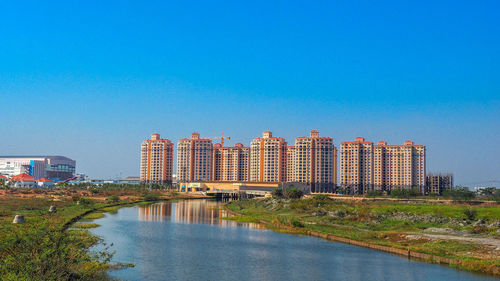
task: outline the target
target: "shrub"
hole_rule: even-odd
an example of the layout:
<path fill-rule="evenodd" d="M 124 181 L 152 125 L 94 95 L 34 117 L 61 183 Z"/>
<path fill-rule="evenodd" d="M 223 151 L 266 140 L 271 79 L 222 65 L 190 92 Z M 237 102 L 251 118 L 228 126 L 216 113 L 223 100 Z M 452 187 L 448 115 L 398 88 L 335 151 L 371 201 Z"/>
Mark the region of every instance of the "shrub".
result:
<path fill-rule="evenodd" d="M 444 197 L 451 198 L 455 200 L 458 200 L 469 201 L 475 198 L 475 193 L 471 191 L 466 187 L 455 187 L 455 188 L 443 191 L 443 195 Z"/>
<path fill-rule="evenodd" d="M 78 200 L 78 201 L 80 205 L 87 206 L 91 205 L 95 202 L 94 201 L 88 198 L 83 198 L 83 197 Z"/>
<path fill-rule="evenodd" d="M 157 194 L 149 193 L 144 196 L 144 200 L 149 202 L 158 201 L 159 199 L 158 195 Z"/>
<path fill-rule="evenodd" d="M 374 197 L 381 196 L 383 195 L 381 191 L 375 190 L 371 190 L 367 192 L 366 195 L 368 197 Z"/>
<path fill-rule="evenodd" d="M 276 188 L 271 191 L 271 194 L 274 199 L 275 198 L 280 199 L 278 198 L 283 198 L 283 190 L 280 188 Z"/>
<path fill-rule="evenodd" d="M 415 197 L 421 194 L 420 190 L 416 188 L 408 189 L 397 188 L 390 191 L 390 196 L 394 198 L 406 198 Z"/>
<path fill-rule="evenodd" d="M 80 200 L 80 196 L 78 195 L 73 195 L 72 194 L 71 199 L 73 202 L 78 202 Z"/>
<path fill-rule="evenodd" d="M 299 199 L 304 196 L 303 195 L 303 191 L 299 189 L 292 186 L 290 186 L 284 189 L 280 188 L 276 188 L 271 191 L 271 194 L 273 198 L 278 198 L 278 199 L 282 198 L 289 199 Z"/>
<path fill-rule="evenodd" d="M 112 195 L 108 197 L 108 201 L 114 203 L 115 203 L 119 201 L 119 197 L 116 195 Z"/>
<path fill-rule="evenodd" d="M 314 200 L 323 201 L 330 199 L 330 197 L 328 195 L 324 194 L 318 194 L 313 197 Z"/>
<path fill-rule="evenodd" d="M 475 220 L 477 216 L 477 210 L 470 207 L 468 207 L 463 210 L 463 213 L 468 220 Z"/>
<path fill-rule="evenodd" d="M 292 186 L 291 186 L 289 187 L 288 187 L 284 190 L 283 195 L 285 198 L 292 199 L 300 199 L 303 195 L 303 191 L 299 189 Z"/>
<path fill-rule="evenodd" d="M 2 280 L 105 280 L 106 267 L 103 263 L 110 261 L 112 255 L 105 250 L 92 254 L 86 250 L 100 242 L 84 233 L 69 233 L 44 222 L 31 225 L 27 224 L 22 227 L 16 227 L 6 232 L 1 233 L 0 248 L 1 252 L 0 267 L 0 275 Z"/>
<path fill-rule="evenodd" d="M 304 227 L 304 224 L 298 220 L 296 219 L 291 219 L 290 221 L 290 225 L 294 227 L 302 227 L 300 228 Z"/>

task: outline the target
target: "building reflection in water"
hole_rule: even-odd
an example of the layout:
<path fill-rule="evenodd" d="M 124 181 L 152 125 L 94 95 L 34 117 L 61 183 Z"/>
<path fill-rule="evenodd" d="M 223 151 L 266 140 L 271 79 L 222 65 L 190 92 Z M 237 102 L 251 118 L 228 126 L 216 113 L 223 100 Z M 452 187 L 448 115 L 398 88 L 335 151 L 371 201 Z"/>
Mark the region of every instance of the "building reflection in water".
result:
<path fill-rule="evenodd" d="M 182 200 L 184 201 L 172 202 L 165 202 L 157 203 L 147 206 L 139 206 L 139 220 L 144 221 L 170 221 L 180 223 L 188 223 L 209 224 L 223 226 L 234 226 L 238 225 L 250 228 L 256 228 L 260 229 L 264 228 L 262 225 L 254 223 L 239 223 L 229 220 L 219 219 L 230 216 L 227 211 L 223 209 L 222 203 L 210 200 Z"/>

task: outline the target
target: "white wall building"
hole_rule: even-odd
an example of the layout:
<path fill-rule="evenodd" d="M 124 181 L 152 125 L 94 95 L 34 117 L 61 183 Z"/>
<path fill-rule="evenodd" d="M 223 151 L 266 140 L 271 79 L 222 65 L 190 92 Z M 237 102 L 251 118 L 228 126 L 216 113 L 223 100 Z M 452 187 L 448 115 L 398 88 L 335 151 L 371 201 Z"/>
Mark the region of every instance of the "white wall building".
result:
<path fill-rule="evenodd" d="M 65 180 L 74 176 L 76 165 L 76 161 L 63 156 L 0 156 L 0 174 L 11 177 L 16 175 L 25 173 L 36 178 L 47 178 L 58 181 L 61 180 Z"/>

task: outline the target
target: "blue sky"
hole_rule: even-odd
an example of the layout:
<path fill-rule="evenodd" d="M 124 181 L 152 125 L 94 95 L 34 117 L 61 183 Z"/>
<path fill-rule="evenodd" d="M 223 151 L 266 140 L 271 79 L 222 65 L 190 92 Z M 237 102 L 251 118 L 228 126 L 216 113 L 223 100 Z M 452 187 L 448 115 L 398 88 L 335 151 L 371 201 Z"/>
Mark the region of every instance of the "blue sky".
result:
<path fill-rule="evenodd" d="M 217 136 L 222 132 L 232 137 L 231 143 L 240 142 L 247 144 L 267 129 L 293 143 L 296 136 L 307 135 L 310 129 L 319 129 L 321 135 L 333 137 L 335 144 L 361 136 L 375 142 L 383 139 L 396 145 L 408 139 L 427 146 L 427 171 L 454 172 L 457 184 L 480 185 L 483 181 L 500 180 L 500 26 L 498 1 L 421 1 L 413 3 L 390 1 L 297 2 L 293 1 L 217 1 L 178 3 L 171 1 L 62 1 L 44 2 L 11 1 L 0 3 L 0 96 L 2 119 L 0 123 L 0 154 L 52 154 L 65 155 L 77 160 L 77 169 L 95 178 L 139 175 L 139 144 L 155 131 L 175 142 L 195 130 L 208 137 Z"/>

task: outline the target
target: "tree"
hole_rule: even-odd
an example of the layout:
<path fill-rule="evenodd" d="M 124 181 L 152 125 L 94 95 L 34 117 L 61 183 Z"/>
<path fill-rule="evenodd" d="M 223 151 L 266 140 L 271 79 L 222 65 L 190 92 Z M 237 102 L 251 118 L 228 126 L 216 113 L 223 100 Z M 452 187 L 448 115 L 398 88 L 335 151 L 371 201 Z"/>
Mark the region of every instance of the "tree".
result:
<path fill-rule="evenodd" d="M 276 188 L 271 191 L 271 194 L 273 198 L 277 198 L 278 199 L 283 198 L 283 190 L 280 188 Z"/>
<path fill-rule="evenodd" d="M 472 190 L 471 192 L 467 187 L 464 187 L 458 186 L 448 190 L 446 190 L 442 193 L 444 197 L 451 198 L 454 200 L 458 200 L 469 201 L 475 198 L 475 194 Z"/>
<path fill-rule="evenodd" d="M 119 201 L 119 197 L 116 195 L 112 195 L 108 197 L 108 201 L 114 203 L 115 203 Z"/>

